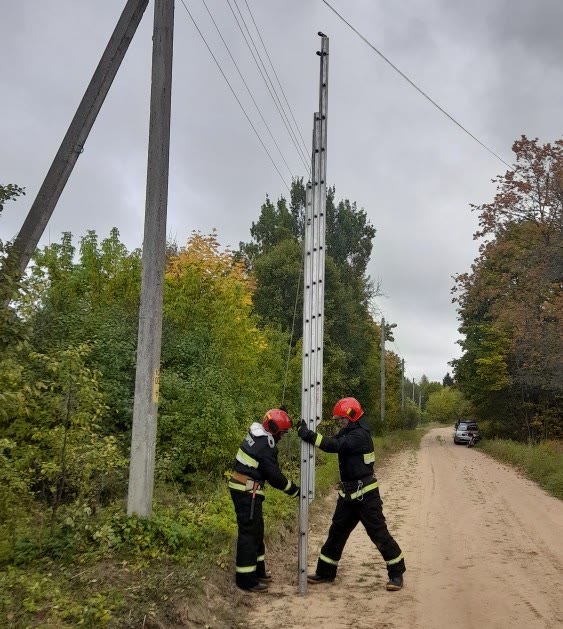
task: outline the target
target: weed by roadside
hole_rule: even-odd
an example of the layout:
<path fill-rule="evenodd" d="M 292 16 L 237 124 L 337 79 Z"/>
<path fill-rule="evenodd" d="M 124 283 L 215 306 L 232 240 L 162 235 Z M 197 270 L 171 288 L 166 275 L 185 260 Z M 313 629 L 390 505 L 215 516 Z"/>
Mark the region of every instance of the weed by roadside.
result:
<path fill-rule="evenodd" d="M 493 440 L 485 440 L 479 444 L 481 450 L 501 461 L 513 465 L 548 492 L 559 499 L 563 499 L 563 441 L 546 441 L 539 444 L 528 445 L 508 440 L 495 439 Z"/>

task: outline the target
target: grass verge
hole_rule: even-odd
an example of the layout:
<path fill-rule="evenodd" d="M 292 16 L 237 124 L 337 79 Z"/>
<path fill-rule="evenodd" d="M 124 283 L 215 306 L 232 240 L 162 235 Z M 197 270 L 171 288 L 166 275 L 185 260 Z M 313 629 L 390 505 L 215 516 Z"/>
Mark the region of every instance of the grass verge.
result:
<path fill-rule="evenodd" d="M 515 467 L 528 477 L 536 482 L 546 491 L 559 499 L 563 499 L 563 441 L 547 441 L 539 444 L 529 445 L 507 440 L 495 439 L 482 441 L 479 445 L 479 449 L 499 460 Z"/>

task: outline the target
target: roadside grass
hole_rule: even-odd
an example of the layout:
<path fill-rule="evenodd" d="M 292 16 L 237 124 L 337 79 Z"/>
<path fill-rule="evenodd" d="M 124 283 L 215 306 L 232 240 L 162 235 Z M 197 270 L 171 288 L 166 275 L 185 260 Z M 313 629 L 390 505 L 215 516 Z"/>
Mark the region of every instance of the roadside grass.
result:
<path fill-rule="evenodd" d="M 515 467 L 549 493 L 559 499 L 563 499 L 563 441 L 546 441 L 539 444 L 529 445 L 509 440 L 496 439 L 492 440 L 484 440 L 477 446 L 484 452 L 499 460 Z"/>
<path fill-rule="evenodd" d="M 375 437 L 376 455 L 376 459 L 382 460 L 378 454 L 380 451 L 384 459 L 394 454 L 399 451 L 407 449 L 412 449 L 417 450 L 420 446 L 420 441 L 429 429 L 429 425 L 424 425 L 415 429 L 407 430 L 399 430 L 387 433 L 382 437 Z"/>
<path fill-rule="evenodd" d="M 5 619 L 7 628 L 35 627 L 63 629 L 73 627 L 157 628 L 188 627 L 235 627 L 241 623 L 251 602 L 234 585 L 234 557 L 236 538 L 236 524 L 229 493 L 223 478 L 204 477 L 194 482 L 189 494 L 171 487 L 158 487 L 155 492 L 153 517 L 149 520 L 126 517 L 124 501 L 117 501 L 93 515 L 85 508 L 70 507 L 61 514 L 60 523 L 51 530 L 48 515 L 36 505 L 27 519 L 29 526 L 0 525 L 0 618 Z M 269 487 L 264 507 L 266 538 L 269 548 L 298 542 L 298 501 Z M 417 449 L 425 429 L 395 431 L 374 440 L 378 464 L 401 449 Z M 317 451 L 316 498 L 326 495 L 338 480 L 338 457 Z M 299 472 L 298 439 L 294 436 L 285 449 L 282 443 L 282 468 L 290 478 L 297 479 Z M 321 505 L 321 499 L 311 505 L 311 517 Z"/>

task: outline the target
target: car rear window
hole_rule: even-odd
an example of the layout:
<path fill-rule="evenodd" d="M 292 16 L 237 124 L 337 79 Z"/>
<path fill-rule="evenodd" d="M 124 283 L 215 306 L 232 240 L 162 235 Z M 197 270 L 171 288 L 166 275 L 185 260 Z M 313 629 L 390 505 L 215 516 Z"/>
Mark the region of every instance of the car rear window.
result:
<path fill-rule="evenodd" d="M 466 431 L 467 430 L 478 430 L 478 428 L 477 424 L 460 423 L 458 427 L 458 430 Z"/>

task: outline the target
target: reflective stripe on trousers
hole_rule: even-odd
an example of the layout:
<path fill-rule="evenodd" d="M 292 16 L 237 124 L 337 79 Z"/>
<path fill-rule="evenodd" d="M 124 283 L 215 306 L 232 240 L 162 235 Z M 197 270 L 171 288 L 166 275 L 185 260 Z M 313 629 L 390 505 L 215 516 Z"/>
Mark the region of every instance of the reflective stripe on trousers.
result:
<path fill-rule="evenodd" d="M 257 570 L 264 570 L 264 564 L 263 560 L 265 552 L 264 541 L 264 526 L 262 506 L 265 497 L 257 494 L 255 498 L 253 520 L 249 519 L 252 499 L 251 493 L 231 489 L 231 495 L 236 515 L 238 531 L 236 559 L 236 584 L 244 588 L 252 587 L 258 583 Z"/>
<path fill-rule="evenodd" d="M 360 521 L 363 525 L 369 537 L 378 549 L 386 565 L 390 577 L 399 576 L 405 572 L 405 563 L 401 549 L 389 532 L 385 520 L 379 491 L 377 488 L 364 495 L 363 500 L 344 501 L 340 496 L 338 500 L 327 539 L 321 550 L 316 570 L 317 574 L 323 577 L 332 577 L 336 576 L 339 561 L 350 534 Z"/>

